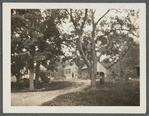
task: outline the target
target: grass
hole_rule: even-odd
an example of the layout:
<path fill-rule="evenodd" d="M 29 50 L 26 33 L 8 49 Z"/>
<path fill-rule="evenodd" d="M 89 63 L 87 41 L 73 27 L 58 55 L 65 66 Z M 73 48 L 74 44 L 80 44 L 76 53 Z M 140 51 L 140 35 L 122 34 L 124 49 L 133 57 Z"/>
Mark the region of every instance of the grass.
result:
<path fill-rule="evenodd" d="M 102 85 L 97 84 L 97 90 L 93 91 L 92 92 L 91 87 L 89 87 L 80 92 L 70 93 L 62 95 L 57 97 L 51 101 L 44 103 L 43 106 L 139 106 L 140 104 L 140 94 L 139 90 L 140 86 L 139 81 L 120 81 L 116 83 L 106 83 Z"/>
<path fill-rule="evenodd" d="M 18 85 L 20 85 L 19 89 L 16 88 L 16 83 L 14 82 L 11 83 L 11 91 L 12 93 L 17 92 L 35 92 L 39 91 L 37 92 L 42 91 L 49 91 L 63 89 L 69 87 L 70 87 L 74 84 L 76 83 L 64 81 L 54 81 L 50 83 L 47 87 L 43 87 L 39 89 L 31 90 L 29 90 L 29 83 L 24 83 L 22 82 Z"/>

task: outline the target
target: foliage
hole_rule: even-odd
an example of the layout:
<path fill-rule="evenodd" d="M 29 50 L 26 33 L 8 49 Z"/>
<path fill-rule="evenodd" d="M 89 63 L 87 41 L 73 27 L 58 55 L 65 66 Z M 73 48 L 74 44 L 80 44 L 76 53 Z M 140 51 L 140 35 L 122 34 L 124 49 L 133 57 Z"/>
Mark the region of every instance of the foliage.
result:
<path fill-rule="evenodd" d="M 111 62 L 114 63 L 121 59 L 127 52 L 130 48 L 133 43 L 134 36 L 139 37 L 139 26 L 136 20 L 138 19 L 139 15 L 139 10 L 137 11 L 130 9 L 110 9 L 105 12 L 102 16 L 95 20 L 95 16 L 96 10 L 94 9 L 47 9 L 43 11 L 39 9 L 12 9 L 11 12 L 11 32 L 12 62 L 12 66 L 18 67 L 21 71 L 21 68 L 28 65 L 30 69 L 35 62 L 39 64 L 47 65 L 48 69 L 53 70 L 57 66 L 57 62 L 60 60 L 60 56 L 64 55 L 63 60 L 68 60 L 75 61 L 77 65 L 81 68 L 84 62 L 90 70 L 89 70 L 92 77 L 96 74 L 96 69 L 95 65 L 98 61 L 100 62 L 103 55 L 107 56 L 107 62 Z M 73 29 L 68 32 L 63 31 L 63 25 L 67 25 L 69 19 L 69 23 Z M 72 51 L 72 56 L 65 56 L 62 49 L 66 46 L 71 53 Z M 107 15 L 112 12 L 116 15 Z M 121 16 L 121 12 L 125 14 L 124 16 Z M 16 63 L 17 60 L 20 63 Z M 86 30 L 89 26 L 90 28 Z"/>
<path fill-rule="evenodd" d="M 74 10 L 70 9 L 71 10 L 67 10 L 67 12 L 70 16 L 71 22 L 73 23 L 74 29 L 71 33 L 74 37 L 79 35 L 81 33 L 82 40 L 81 38 L 82 49 L 84 53 L 86 58 L 91 62 L 91 60 L 94 60 L 91 57 L 91 52 L 92 54 L 91 48 L 92 40 L 94 39 L 95 41 L 95 49 L 96 55 L 99 61 L 100 61 L 100 57 L 103 55 L 109 56 L 110 59 L 113 59 L 113 63 L 116 59 L 114 58 L 118 58 L 123 57 L 123 56 L 131 45 L 133 41 L 132 35 L 133 36 L 139 37 L 138 31 L 139 33 L 139 28 L 138 24 L 133 21 L 136 19 L 137 19 L 139 11 L 130 10 L 128 9 L 124 9 L 123 11 L 115 9 L 110 9 L 102 16 L 104 17 L 99 18 L 97 22 L 96 23 L 94 18 L 95 14 L 95 10 L 91 9 L 87 9 L 83 10 L 83 9 Z M 105 16 L 109 13 L 107 12 L 113 12 L 111 11 L 116 11 L 114 12 L 118 14 L 114 16 Z M 80 50 L 78 43 L 80 42 L 78 37 L 77 39 L 76 37 L 76 48 L 79 52 Z M 95 29 L 87 30 L 87 32 L 84 28 L 87 26 L 93 26 L 94 28 Z M 119 16 L 118 15 L 123 12 L 127 15 L 125 17 Z M 86 22 L 85 22 L 84 17 L 85 19 L 85 13 L 87 13 Z M 82 30 L 82 28 L 81 26 L 84 26 Z M 83 25 L 84 23 L 86 24 L 84 25 Z M 87 12 L 85 11 L 88 10 Z M 94 33 L 94 37 L 93 36 Z"/>
<path fill-rule="evenodd" d="M 97 63 L 97 61 L 101 62 L 101 56 L 106 55 L 107 57 L 107 61 L 113 62 L 112 65 L 115 61 L 116 62 L 122 58 L 127 52 L 130 48 L 133 43 L 133 38 L 134 36 L 139 37 L 139 26 L 135 21 L 137 20 L 139 11 L 140 10 L 136 11 L 130 9 L 126 9 L 122 10 L 118 9 L 110 9 L 101 16 L 96 22 L 95 17 L 96 10 L 92 9 L 68 9 L 66 11 L 70 17 L 70 22 L 72 23 L 73 27 L 73 31 L 71 31 L 71 33 L 75 39 L 74 43 L 75 45 L 75 49 L 76 49 L 74 53 L 77 57 L 81 57 L 82 58 L 89 69 L 89 74 L 91 74 L 92 84 L 95 89 L 95 75 L 97 72 L 97 67 L 95 67 Z M 117 15 L 110 16 L 107 16 L 109 12 L 113 12 Z M 92 28 L 89 30 L 85 30 L 88 25 Z M 119 15 L 124 12 L 126 16 L 119 16 Z M 76 52 L 79 51 L 79 54 Z"/>
<path fill-rule="evenodd" d="M 12 59 L 11 57 L 12 74 L 19 75 L 20 71 L 23 67 L 26 67 L 26 69 L 35 68 L 33 67 L 34 63 L 40 62 L 38 63 L 40 64 L 47 65 L 48 69 L 52 70 L 56 67 L 56 63 L 59 59 L 59 56 L 63 55 L 62 48 L 63 41 L 63 37 L 61 36 L 61 32 L 58 28 L 58 25 L 61 25 L 62 22 L 66 17 L 61 10 L 57 9 L 50 10 L 46 10 L 42 13 L 40 9 L 12 9 L 11 12 L 11 53 Z"/>

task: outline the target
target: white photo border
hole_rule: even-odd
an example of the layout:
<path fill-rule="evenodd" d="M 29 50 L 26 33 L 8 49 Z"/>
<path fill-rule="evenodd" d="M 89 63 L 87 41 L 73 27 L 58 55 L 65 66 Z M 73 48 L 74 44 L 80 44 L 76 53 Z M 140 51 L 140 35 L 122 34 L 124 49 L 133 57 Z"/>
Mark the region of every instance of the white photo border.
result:
<path fill-rule="evenodd" d="M 3 63 L 3 113 L 123 113 L 127 114 L 129 113 L 133 114 L 140 113 L 146 113 L 146 3 L 3 3 L 2 9 L 3 11 Z M 43 106 L 11 106 L 11 89 L 10 85 L 11 79 L 11 36 L 11 9 L 38 9 L 42 8 L 46 9 L 52 9 L 73 8 L 77 9 L 82 8 L 92 8 L 103 7 L 103 8 L 111 6 L 109 7 L 120 8 L 131 8 L 131 9 L 135 8 L 139 8 L 140 10 L 140 68 L 140 106 L 111 106 L 49 106 L 51 107 Z"/>

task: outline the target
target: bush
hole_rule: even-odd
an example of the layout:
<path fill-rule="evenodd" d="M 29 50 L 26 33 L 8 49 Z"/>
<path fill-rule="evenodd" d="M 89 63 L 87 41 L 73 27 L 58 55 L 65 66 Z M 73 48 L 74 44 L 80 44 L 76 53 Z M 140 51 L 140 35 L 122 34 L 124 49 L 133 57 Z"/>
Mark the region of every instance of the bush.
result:
<path fill-rule="evenodd" d="M 29 88 L 29 79 L 23 78 L 25 79 L 21 79 L 18 85 L 18 89 Z M 16 88 L 17 86 L 17 82 L 11 82 L 11 88 Z"/>
<path fill-rule="evenodd" d="M 11 88 L 13 88 L 17 86 L 17 83 L 15 82 L 11 82 Z"/>
<path fill-rule="evenodd" d="M 54 77 L 54 80 L 65 80 L 65 78 L 61 76 L 57 76 L 59 77 Z"/>
<path fill-rule="evenodd" d="M 20 80 L 20 82 L 29 83 L 29 79 L 25 78 L 24 78 Z"/>
<path fill-rule="evenodd" d="M 19 89 L 28 88 L 29 88 L 29 81 L 25 82 L 20 82 L 19 85 Z"/>

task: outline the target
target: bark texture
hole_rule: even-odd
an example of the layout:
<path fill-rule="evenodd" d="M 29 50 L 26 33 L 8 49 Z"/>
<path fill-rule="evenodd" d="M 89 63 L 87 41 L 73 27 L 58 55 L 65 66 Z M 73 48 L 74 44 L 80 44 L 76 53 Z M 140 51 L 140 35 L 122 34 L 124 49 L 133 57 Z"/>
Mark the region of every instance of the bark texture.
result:
<path fill-rule="evenodd" d="M 39 79 L 40 67 L 39 68 L 40 64 L 38 61 L 36 65 L 36 70 L 35 83 L 35 88 L 39 88 L 38 84 L 39 86 Z"/>
<path fill-rule="evenodd" d="M 29 69 L 29 88 L 30 90 L 34 90 L 34 83 L 33 79 L 34 75 L 34 66 L 31 62 L 31 65 Z"/>

